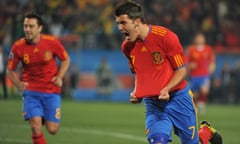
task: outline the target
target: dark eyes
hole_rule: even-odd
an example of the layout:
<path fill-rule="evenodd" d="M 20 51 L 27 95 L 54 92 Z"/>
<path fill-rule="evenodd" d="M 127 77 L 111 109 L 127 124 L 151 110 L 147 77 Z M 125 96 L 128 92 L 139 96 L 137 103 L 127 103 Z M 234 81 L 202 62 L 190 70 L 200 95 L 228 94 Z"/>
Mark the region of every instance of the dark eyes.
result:
<path fill-rule="evenodd" d="M 29 28 L 27 27 L 32 28 L 35 26 L 33 25 L 24 25 L 24 28 Z"/>
<path fill-rule="evenodd" d="M 119 21 L 121 22 L 117 22 L 117 24 L 120 24 L 125 25 L 126 23 L 126 21 Z"/>

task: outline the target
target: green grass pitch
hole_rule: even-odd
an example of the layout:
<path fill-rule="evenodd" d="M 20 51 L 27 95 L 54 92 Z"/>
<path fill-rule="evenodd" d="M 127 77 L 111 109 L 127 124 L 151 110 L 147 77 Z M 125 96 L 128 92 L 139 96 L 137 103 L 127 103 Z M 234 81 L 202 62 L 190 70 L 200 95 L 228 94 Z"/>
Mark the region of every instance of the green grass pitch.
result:
<path fill-rule="evenodd" d="M 44 133 L 49 144 L 148 144 L 145 138 L 144 123 L 144 104 L 135 105 L 127 103 L 87 102 L 79 102 L 68 100 L 63 100 L 62 107 L 62 120 L 60 130 L 58 134 L 53 136 L 48 134 L 44 128 Z M 0 100 L 0 144 L 31 144 L 30 133 L 30 129 L 28 123 L 22 120 L 21 111 L 21 100 L 5 100 L 7 101 Z M 207 105 L 207 114 L 199 116 L 199 120 L 206 119 L 212 123 L 223 136 L 224 144 L 240 144 L 240 106 L 212 105 Z M 180 143 L 177 137 L 173 136 L 173 144 L 178 144 Z"/>

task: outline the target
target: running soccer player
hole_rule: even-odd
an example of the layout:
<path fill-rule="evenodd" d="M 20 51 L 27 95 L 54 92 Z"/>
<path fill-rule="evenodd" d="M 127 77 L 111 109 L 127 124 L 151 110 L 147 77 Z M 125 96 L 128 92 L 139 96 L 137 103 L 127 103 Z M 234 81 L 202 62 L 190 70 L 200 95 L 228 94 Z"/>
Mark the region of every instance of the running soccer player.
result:
<path fill-rule="evenodd" d="M 208 142 L 212 137 L 212 133 L 210 126 L 205 128 L 201 131 L 201 135 L 198 136 L 197 118 L 193 100 L 193 95 L 185 79 L 187 71 L 186 64 L 186 59 L 184 55 L 183 49 L 176 34 L 167 28 L 161 26 L 146 24 L 143 9 L 138 3 L 128 0 L 129 1 L 120 2 L 115 9 L 115 18 L 119 31 L 126 37 L 122 44 L 122 50 L 129 61 L 130 70 L 135 74 L 135 88 L 130 94 L 130 102 L 135 103 L 139 103 L 143 100 L 145 104 L 146 112 L 146 118 L 145 123 L 146 129 L 146 133 L 149 144 L 166 144 L 173 139 L 171 139 L 171 134 L 173 127 L 175 133 L 180 139 L 182 144 L 198 144 L 200 141 L 199 136 L 206 136 L 200 139 Z M 206 131 L 209 135 L 204 135 Z"/>
<path fill-rule="evenodd" d="M 29 123 L 31 127 L 32 139 L 33 144 L 46 144 L 45 138 L 41 129 L 42 127 L 42 123 L 44 123 L 48 132 L 51 134 L 56 134 L 58 130 L 61 117 L 61 97 L 60 95 L 63 82 L 63 78 L 69 67 L 70 61 L 68 54 L 62 44 L 54 37 L 50 35 L 41 34 L 43 27 L 43 21 L 41 17 L 36 14 L 32 13 L 25 16 L 23 22 L 23 28 L 25 37 L 18 40 L 14 43 L 11 49 L 8 60 L 7 71 L 7 75 L 16 86 L 19 90 L 23 91 L 23 115 L 25 120 L 29 120 Z M 19 62 L 23 63 L 22 64 L 22 71 L 21 80 L 18 76 L 16 70 Z M 57 63 L 56 58 L 58 58 L 60 62 L 60 68 Z"/>
<path fill-rule="evenodd" d="M 211 46 L 207 45 L 206 42 L 205 36 L 201 33 L 197 33 L 194 39 L 194 44 L 188 47 L 187 50 L 187 54 L 188 68 L 189 72 L 191 89 L 192 89 L 194 94 L 194 98 L 198 108 L 200 114 L 204 114 L 207 100 L 207 95 L 208 97 L 210 86 L 210 77 L 213 72 L 214 72 L 215 68 L 215 55 Z"/>
<path fill-rule="evenodd" d="M 143 98 L 146 108 L 146 132 L 148 140 L 150 144 L 167 144 L 171 139 L 171 131 L 174 126 L 176 136 L 178 135 L 182 143 L 189 144 L 199 144 L 198 134 L 197 119 L 191 92 L 185 78 L 187 70 L 186 69 L 186 64 L 183 49 L 178 38 L 173 32 L 165 27 L 155 25 L 151 25 L 146 24 L 142 8 L 139 4 L 133 1 L 127 1 L 117 5 L 115 10 L 116 20 L 120 32 L 126 36 L 126 37 L 122 44 L 122 50 L 128 59 L 131 69 L 135 74 L 135 89 L 130 95 L 130 101 L 133 103 L 139 103 Z"/>

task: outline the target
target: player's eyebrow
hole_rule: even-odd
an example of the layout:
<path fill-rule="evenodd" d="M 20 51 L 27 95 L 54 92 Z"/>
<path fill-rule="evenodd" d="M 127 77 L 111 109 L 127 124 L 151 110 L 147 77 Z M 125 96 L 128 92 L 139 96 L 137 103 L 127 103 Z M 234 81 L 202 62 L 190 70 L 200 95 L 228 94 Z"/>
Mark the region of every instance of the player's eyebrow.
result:
<path fill-rule="evenodd" d="M 121 21 L 117 21 L 117 24 L 123 24 L 123 25 L 127 23 L 127 22 L 123 20 Z"/>
<path fill-rule="evenodd" d="M 24 24 L 25 29 L 27 27 L 28 27 L 32 28 L 36 26 L 33 24 Z"/>

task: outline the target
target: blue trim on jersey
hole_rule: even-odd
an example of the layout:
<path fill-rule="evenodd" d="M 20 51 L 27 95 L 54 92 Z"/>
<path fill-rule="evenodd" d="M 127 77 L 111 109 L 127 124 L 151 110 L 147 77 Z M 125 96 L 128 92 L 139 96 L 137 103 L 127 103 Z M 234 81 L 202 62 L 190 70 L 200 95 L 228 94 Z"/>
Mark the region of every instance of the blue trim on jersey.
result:
<path fill-rule="evenodd" d="M 184 64 L 176 68 L 174 68 L 174 72 L 175 71 L 181 68 L 186 67 L 186 64 Z"/>
<path fill-rule="evenodd" d="M 33 117 L 39 116 L 44 118 L 44 120 L 49 121 L 55 122 L 59 123 L 61 119 L 61 110 L 60 112 L 61 104 L 61 99 L 60 94 L 55 94 L 43 93 L 26 90 L 23 93 L 23 107 L 24 119 L 27 120 L 31 119 Z"/>
<path fill-rule="evenodd" d="M 170 93 L 170 99 L 169 101 L 165 101 L 159 100 L 155 98 L 144 98 L 144 100 L 146 108 L 146 125 L 147 137 L 150 138 L 154 136 L 156 140 L 157 139 L 161 139 L 161 137 L 157 138 L 156 138 L 155 134 L 162 133 L 166 135 L 168 135 L 168 141 L 171 141 L 171 134 L 173 126 L 174 128 L 174 133 L 180 137 L 182 143 L 193 144 L 197 144 L 198 142 L 198 134 L 197 121 L 195 109 L 194 105 L 190 91 L 189 86 L 187 86 L 187 87 L 181 90 L 174 92 Z"/>

